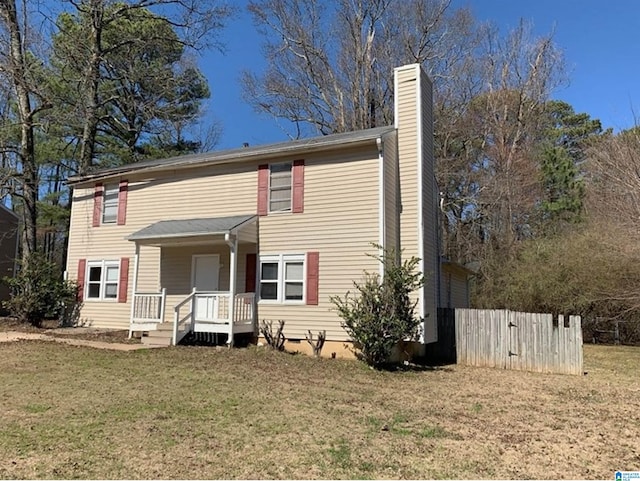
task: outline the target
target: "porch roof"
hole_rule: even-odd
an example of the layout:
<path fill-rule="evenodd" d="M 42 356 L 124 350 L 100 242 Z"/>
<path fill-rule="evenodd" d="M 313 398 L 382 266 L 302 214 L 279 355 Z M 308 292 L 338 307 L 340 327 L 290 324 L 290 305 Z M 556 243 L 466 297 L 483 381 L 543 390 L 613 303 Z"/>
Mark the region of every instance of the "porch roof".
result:
<path fill-rule="evenodd" d="M 258 217 L 254 214 L 210 218 L 202 218 L 159 221 L 129 235 L 126 239 L 130 241 L 157 241 L 191 237 L 198 237 L 216 235 L 223 235 L 240 229 L 244 226 L 253 223 Z"/>

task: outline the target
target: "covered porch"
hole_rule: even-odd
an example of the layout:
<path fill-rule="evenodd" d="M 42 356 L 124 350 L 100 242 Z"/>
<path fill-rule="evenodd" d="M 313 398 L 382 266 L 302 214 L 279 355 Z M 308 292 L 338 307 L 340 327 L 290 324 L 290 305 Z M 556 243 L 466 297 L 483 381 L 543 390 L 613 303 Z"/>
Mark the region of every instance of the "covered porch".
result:
<path fill-rule="evenodd" d="M 127 239 L 135 243 L 136 249 L 133 268 L 133 289 L 129 334 L 136 332 L 149 332 L 145 342 L 152 345 L 176 345 L 191 332 L 226 334 L 228 344 L 233 344 L 235 334 L 256 332 L 255 272 L 258 232 L 256 215 L 162 221 L 150 225 L 130 235 Z M 145 279 L 147 286 L 151 277 L 157 278 L 159 288 L 156 292 L 137 288 Z M 141 261 L 141 249 L 159 249 L 152 262 Z"/>

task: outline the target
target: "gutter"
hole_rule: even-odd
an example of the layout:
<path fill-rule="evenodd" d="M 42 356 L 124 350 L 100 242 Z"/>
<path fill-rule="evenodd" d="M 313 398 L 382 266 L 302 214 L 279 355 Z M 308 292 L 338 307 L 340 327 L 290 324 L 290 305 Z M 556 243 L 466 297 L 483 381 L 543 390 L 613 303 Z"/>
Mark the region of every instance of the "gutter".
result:
<path fill-rule="evenodd" d="M 195 158 L 188 160 L 190 156 L 176 157 L 172 159 L 167 159 L 166 163 L 137 167 L 135 163 L 127 166 L 87 175 L 82 177 L 77 176 L 67 179 L 67 186 L 78 186 L 133 173 L 147 173 L 225 164 L 261 160 L 268 160 L 274 158 L 280 158 L 284 155 L 297 155 L 303 153 L 311 153 L 334 150 L 346 147 L 350 148 L 373 143 L 380 135 L 357 138 L 351 140 L 343 138 L 342 134 L 336 134 L 338 138 L 326 141 L 316 137 L 305 143 L 301 142 L 291 144 L 283 143 L 268 145 L 251 149 L 236 149 L 205 154 L 190 154 Z M 385 127 L 390 130 L 394 127 Z"/>

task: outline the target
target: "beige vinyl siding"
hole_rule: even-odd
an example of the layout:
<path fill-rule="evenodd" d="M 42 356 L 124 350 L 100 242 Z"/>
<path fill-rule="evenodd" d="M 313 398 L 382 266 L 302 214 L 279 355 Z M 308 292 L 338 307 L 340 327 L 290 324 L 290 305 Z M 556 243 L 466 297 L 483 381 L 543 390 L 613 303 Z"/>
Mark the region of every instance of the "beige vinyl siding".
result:
<path fill-rule="evenodd" d="M 369 148 L 344 149 L 331 153 L 284 157 L 278 161 L 305 159 L 305 201 L 303 214 L 280 213 L 258 218 L 259 237 L 255 226 L 248 226 L 240 235 L 237 276 L 237 292 L 245 292 L 246 253 L 256 251 L 256 244 L 245 241 L 259 238 L 261 253 L 293 253 L 320 252 L 320 302 L 319 306 L 260 305 L 259 319 L 285 319 L 287 336 L 303 338 L 307 328 L 314 331 L 326 329 L 328 338 L 342 340 L 347 338 L 335 313 L 330 311 L 329 295 L 343 294 L 352 287 L 352 280 L 360 279 L 363 269 L 377 270 L 377 262 L 365 256 L 364 252 L 374 252 L 369 243 L 378 241 L 378 153 L 374 142 Z M 70 278 L 76 279 L 78 259 L 92 260 L 130 258 L 128 303 L 97 301 L 85 302 L 81 315 L 84 323 L 98 327 L 128 328 L 133 285 L 135 244 L 125 239 L 129 234 L 160 220 L 229 216 L 255 213 L 257 206 L 257 167 L 265 161 L 253 161 L 231 165 L 222 165 L 162 173 L 152 176 L 132 175 L 124 176 L 129 182 L 126 225 L 104 225 L 92 228 L 94 187 L 74 189 L 71 219 L 71 229 L 67 267 Z M 180 283 L 187 296 L 190 289 L 191 256 L 197 251 L 220 252 L 222 266 L 220 281 L 228 290 L 229 249 L 225 243 L 206 246 L 183 246 L 178 249 L 141 245 L 138 278 L 138 291 L 160 292 L 161 287 L 173 286 L 164 312 L 171 316 L 174 305 L 185 297 L 175 287 Z M 177 262 L 179 257 L 181 269 L 170 268 L 167 263 Z"/>
<path fill-rule="evenodd" d="M 405 258 L 416 256 L 422 259 L 422 267 L 427 280 L 421 294 L 422 299 L 421 310 L 425 317 L 424 330 L 424 342 L 432 342 L 437 339 L 436 326 L 436 310 L 438 299 L 439 258 L 437 240 L 437 192 L 434 188 L 433 131 L 431 83 L 418 64 L 395 69 L 396 81 L 396 126 L 398 130 L 398 148 L 401 202 L 400 229 L 400 243 Z"/>
<path fill-rule="evenodd" d="M 399 190 L 398 167 L 397 134 L 394 132 L 385 136 L 383 140 L 384 178 L 384 209 L 385 223 L 384 227 L 385 231 L 384 242 L 387 249 L 394 248 L 398 248 L 400 233 Z"/>
<path fill-rule="evenodd" d="M 164 172 L 153 176 L 132 175 L 124 176 L 129 181 L 126 225 L 121 226 L 113 224 L 92 227 L 94 196 L 94 187 L 74 188 L 67 267 L 70 279 L 77 279 L 78 259 L 97 260 L 115 260 L 129 256 L 130 262 L 127 303 L 100 301 L 85 301 L 81 314 L 82 323 L 98 327 L 128 328 L 133 282 L 135 243 L 125 240 L 128 235 L 160 220 L 252 214 L 256 211 L 257 165 L 242 164 Z M 159 292 L 161 287 L 160 276 L 160 247 L 142 246 L 140 250 L 140 258 L 138 274 L 138 291 Z M 174 305 L 167 303 L 167 311 L 172 310 Z"/>
<path fill-rule="evenodd" d="M 156 267 L 160 262 L 160 258 L 161 252 L 159 247 L 153 246 L 141 246 L 139 254 L 139 266 L 138 270 L 136 292 L 159 292 L 161 288 L 161 284 L 160 273 Z M 129 286 L 132 293 L 133 285 L 133 268 L 129 282 Z M 134 259 L 132 256 L 131 261 L 131 265 L 133 265 Z M 124 241 L 128 244 L 133 244 L 132 242 Z M 134 255 L 135 253 L 135 245 L 134 247 Z"/>
<path fill-rule="evenodd" d="M 218 284 L 218 291 L 230 291 L 230 251 L 226 243 L 220 242 L 215 245 L 207 245 L 183 247 L 162 247 L 161 252 L 161 262 L 160 266 L 161 278 L 161 285 L 166 288 L 167 300 L 167 308 L 165 312 L 165 322 L 173 322 L 174 307 L 191 293 L 192 287 L 192 264 L 194 255 L 214 254 L 219 256 L 220 266 Z M 238 270 L 244 272 L 245 261 L 241 255 L 238 261 Z M 242 277 L 243 282 L 241 288 L 238 281 L 236 285 L 237 292 L 244 292 L 244 273 Z"/>
<path fill-rule="evenodd" d="M 433 134 L 432 85 L 424 70 L 420 69 L 420 89 L 422 137 L 422 202 L 423 246 L 422 250 L 424 270 L 426 278 L 424 289 L 425 315 L 429 316 L 425 319 L 425 342 L 435 342 L 437 338 L 437 325 L 436 318 L 437 314 L 439 277 L 440 273 L 438 212 L 439 206 L 438 200 L 439 196 L 435 178 Z"/>
<path fill-rule="evenodd" d="M 304 213 L 274 213 L 258 218 L 256 236 L 250 227 L 240 235 L 237 277 L 238 292 L 244 291 L 246 253 L 259 247 L 260 254 L 305 254 L 311 251 L 319 251 L 319 305 L 259 303 L 258 320 L 285 320 L 285 335 L 291 339 L 303 339 L 307 331 L 327 330 L 327 340 L 340 341 L 348 339 L 328 298 L 353 289 L 352 281 L 361 279 L 364 270 L 378 273 L 378 262 L 364 253 L 377 253 L 371 244 L 380 241 L 380 190 L 384 191 L 384 240 L 388 245 L 399 244 L 406 257 L 421 256 L 428 281 L 421 294 L 423 314 L 429 315 L 425 325 L 425 341 L 434 341 L 438 275 L 437 224 L 437 191 L 433 179 L 433 127 L 431 115 L 431 84 L 418 65 L 396 68 L 396 133 L 387 135 L 384 142 L 383 177 L 384 185 L 380 185 L 380 165 L 378 148 L 374 141 L 364 146 L 348 148 L 335 146 L 330 150 L 304 155 L 297 153 L 276 158 L 269 152 L 272 163 L 304 159 Z M 122 177 L 129 181 L 126 225 L 91 226 L 93 215 L 93 185 L 74 189 L 68 261 L 69 278 L 76 278 L 78 259 L 92 260 L 130 258 L 129 292 L 127 304 L 111 302 L 86 302 L 81 314 L 86 323 L 100 327 L 128 327 L 133 280 L 135 244 L 124 239 L 130 234 L 160 220 L 168 220 L 250 214 L 257 212 L 257 165 L 271 163 L 265 159 L 150 173 L 131 173 Z M 144 245 L 140 252 L 138 290 L 159 291 L 162 286 L 172 285 L 176 296 L 188 295 L 190 286 L 191 255 L 201 247 L 184 246 L 174 252 Z M 202 248 L 221 253 L 222 272 L 228 268 L 228 246 L 218 241 Z M 167 303 L 166 313 L 172 313 L 177 297 Z M 169 266 L 176 262 L 181 264 L 177 270 Z"/>
<path fill-rule="evenodd" d="M 190 295 L 192 288 L 192 276 L 193 256 L 211 254 L 218 255 L 220 266 L 218 282 L 218 291 L 230 291 L 230 249 L 224 241 L 216 241 L 208 245 L 184 246 L 175 246 L 156 248 L 160 253 L 159 271 L 160 275 L 160 286 L 166 288 L 167 299 L 164 322 L 172 322 L 174 315 L 174 307 Z M 238 249 L 236 283 L 236 293 L 245 293 L 246 254 L 256 252 L 256 244 L 239 244 Z"/>
<path fill-rule="evenodd" d="M 238 239 L 239 243 L 247 242 L 255 244 L 256 240 L 258 237 L 258 224 L 259 223 L 255 222 L 248 225 L 242 227 L 242 228 L 238 233 Z"/>
<path fill-rule="evenodd" d="M 6 276 L 12 277 L 14 273 L 16 249 L 17 245 L 17 239 L 18 219 L 11 213 L 0 207 L 0 301 L 7 300 L 10 296 L 8 287 L 5 283 L 1 282 L 1 279 Z M 0 305 L 0 311 L 2 310 Z"/>
<path fill-rule="evenodd" d="M 469 295 L 468 282 L 466 276 L 458 273 L 452 275 L 451 282 L 451 307 L 456 308 L 469 308 Z"/>
<path fill-rule="evenodd" d="M 103 301 L 85 299 L 81 312 L 80 322 L 86 326 L 121 329 L 129 328 L 130 304 L 132 294 L 135 250 L 135 244 L 125 240 L 125 236 L 135 231 L 131 222 L 121 227 L 115 224 L 104 225 L 92 228 L 94 188 L 74 188 L 68 249 L 67 270 L 69 279 L 78 279 L 78 260 L 83 259 L 90 261 L 108 260 L 117 261 L 124 257 L 130 258 L 127 303 L 120 303 L 115 300 Z M 159 261 L 159 249 L 150 247 L 142 247 L 140 254 L 139 283 L 139 291 L 158 292 L 159 286 L 159 274 L 156 267 Z M 129 193 L 129 206 L 131 199 L 131 193 Z"/>
<path fill-rule="evenodd" d="M 417 91 L 417 68 L 410 66 L 396 70 L 397 79 L 396 92 L 396 125 L 398 129 L 398 151 L 401 207 L 400 224 L 401 237 L 400 245 L 405 257 L 420 256 L 418 241 L 419 220 L 418 215 L 418 159 L 417 103 L 416 99 Z"/>
<path fill-rule="evenodd" d="M 448 308 L 469 308 L 469 289 L 468 274 L 462 269 L 446 264 L 442 266 L 440 301 L 440 306 Z"/>
<path fill-rule="evenodd" d="M 341 320 L 333 310 L 329 300 L 331 296 L 344 294 L 353 288 L 352 281 L 361 279 L 363 271 L 378 272 L 378 263 L 364 253 L 377 253 L 370 243 L 377 242 L 379 238 L 378 193 L 379 164 L 377 148 L 373 144 L 369 151 L 345 151 L 329 155 L 313 155 L 305 158 L 305 198 L 303 214 L 272 214 L 260 218 L 260 255 L 277 254 L 304 254 L 310 251 L 319 251 L 319 302 L 317 306 L 261 302 L 258 307 L 259 319 L 276 321 L 281 319 L 285 321 L 285 334 L 288 339 L 303 339 L 308 329 L 315 333 L 326 329 L 328 340 L 349 340 L 340 324 Z"/>

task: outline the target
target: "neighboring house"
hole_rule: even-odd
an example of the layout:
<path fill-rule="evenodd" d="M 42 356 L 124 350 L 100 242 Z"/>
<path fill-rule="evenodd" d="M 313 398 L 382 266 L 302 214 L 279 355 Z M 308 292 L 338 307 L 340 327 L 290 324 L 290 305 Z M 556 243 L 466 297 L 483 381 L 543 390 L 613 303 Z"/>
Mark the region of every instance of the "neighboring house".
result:
<path fill-rule="evenodd" d="M 470 299 L 469 278 L 475 276 L 475 272 L 459 264 L 449 261 L 445 259 L 441 259 L 440 290 L 440 302 L 439 307 L 446 308 L 462 308 L 469 307 L 470 303 Z"/>
<path fill-rule="evenodd" d="M 395 69 L 395 125 L 379 128 L 260 146 L 136 163 L 69 179 L 73 192 L 67 271 L 81 283 L 83 299 L 82 322 L 98 327 L 149 331 L 148 343 L 177 342 L 189 331 L 231 334 L 256 331 L 256 320 L 285 321 L 285 337 L 303 349 L 306 332 L 326 330 L 325 352 L 344 353 L 347 336 L 329 298 L 346 293 L 365 271 L 379 271 L 379 262 L 364 253 L 377 253 L 371 243 L 404 249 L 404 256 L 418 256 L 428 280 L 417 296 L 420 313 L 426 317 L 420 345 L 436 341 L 436 311 L 440 295 L 440 265 L 438 247 L 438 195 L 433 170 L 432 83 L 417 64 Z"/>
<path fill-rule="evenodd" d="M 9 287 L 1 280 L 5 277 L 11 277 L 15 274 L 17 250 L 18 246 L 18 217 L 13 211 L 0 204 L 0 312 L 5 311 L 2 307 L 2 302 L 8 300 L 10 296 Z"/>

